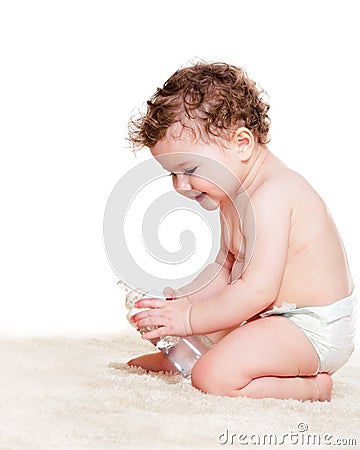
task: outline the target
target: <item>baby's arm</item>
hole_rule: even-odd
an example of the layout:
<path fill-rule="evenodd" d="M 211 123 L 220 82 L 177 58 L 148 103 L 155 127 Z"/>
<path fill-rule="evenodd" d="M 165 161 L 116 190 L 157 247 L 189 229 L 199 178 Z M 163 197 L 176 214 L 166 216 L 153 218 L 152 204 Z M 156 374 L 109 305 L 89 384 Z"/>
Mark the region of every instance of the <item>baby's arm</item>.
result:
<path fill-rule="evenodd" d="M 276 300 L 281 284 L 286 266 L 292 209 L 283 187 L 268 183 L 261 186 L 252 198 L 252 204 L 256 220 L 256 238 L 254 246 L 247 245 L 245 256 L 245 270 L 240 279 L 234 283 L 225 287 L 216 297 L 203 304 L 192 305 L 190 316 L 191 327 L 194 333 L 212 332 L 234 326 L 256 315 Z M 244 219 L 244 231 L 245 239 L 253 233 L 254 224 L 249 210 Z"/>

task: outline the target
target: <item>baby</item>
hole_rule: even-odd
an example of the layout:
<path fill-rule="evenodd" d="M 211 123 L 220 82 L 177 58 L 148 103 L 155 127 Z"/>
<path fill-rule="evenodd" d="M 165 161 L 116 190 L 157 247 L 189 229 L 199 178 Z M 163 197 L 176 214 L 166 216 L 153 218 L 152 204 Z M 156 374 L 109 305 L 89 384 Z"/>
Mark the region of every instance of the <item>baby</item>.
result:
<path fill-rule="evenodd" d="M 131 122 L 129 136 L 134 148 L 147 146 L 153 155 L 172 176 L 174 189 L 208 209 L 219 208 L 222 234 L 219 253 L 214 263 L 208 265 L 192 283 L 178 290 L 165 288 L 166 301 L 154 298 L 138 300 L 136 307 L 150 309 L 137 313 L 132 319 L 138 328 L 154 325 L 158 328 L 143 334 L 143 338 L 152 339 L 167 335 L 180 336 L 207 334 L 216 344 L 192 368 L 191 383 L 203 392 L 227 396 L 330 401 L 332 389 L 331 374 L 347 362 L 354 348 L 355 311 L 356 299 L 353 293 L 353 284 L 342 242 L 329 211 L 321 198 L 303 177 L 289 168 L 269 151 L 269 107 L 262 92 L 241 68 L 223 63 L 199 63 L 180 69 L 148 100 L 146 114 Z M 128 364 L 156 371 L 171 371 L 172 367 L 161 352 L 132 359 Z"/>

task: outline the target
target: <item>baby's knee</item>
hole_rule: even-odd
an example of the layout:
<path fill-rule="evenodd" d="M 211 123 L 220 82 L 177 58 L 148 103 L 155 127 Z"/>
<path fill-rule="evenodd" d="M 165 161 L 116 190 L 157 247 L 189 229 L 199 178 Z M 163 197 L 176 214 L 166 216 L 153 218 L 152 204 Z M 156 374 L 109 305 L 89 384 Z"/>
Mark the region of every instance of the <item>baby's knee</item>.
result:
<path fill-rule="evenodd" d="M 226 383 L 224 383 L 224 379 L 222 377 L 222 371 L 221 369 L 213 358 L 205 358 L 204 355 L 196 362 L 192 370 L 191 377 L 192 385 L 203 392 L 212 394 L 217 395 L 227 395 L 226 390 Z"/>

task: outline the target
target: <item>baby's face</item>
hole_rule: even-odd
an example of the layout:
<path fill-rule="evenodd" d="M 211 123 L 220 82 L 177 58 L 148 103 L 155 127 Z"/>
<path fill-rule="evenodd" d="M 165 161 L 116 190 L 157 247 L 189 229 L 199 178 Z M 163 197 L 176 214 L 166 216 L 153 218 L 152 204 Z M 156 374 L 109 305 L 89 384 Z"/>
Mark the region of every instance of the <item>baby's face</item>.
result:
<path fill-rule="evenodd" d="M 151 149 L 152 154 L 165 169 L 172 174 L 174 188 L 183 195 L 198 202 L 204 209 L 213 210 L 219 207 L 221 203 L 232 198 L 242 189 L 239 176 L 241 163 L 237 157 L 237 153 L 232 148 L 222 148 L 220 144 L 195 141 L 183 133 L 179 137 L 175 137 L 168 133 L 164 139 L 158 142 Z"/>

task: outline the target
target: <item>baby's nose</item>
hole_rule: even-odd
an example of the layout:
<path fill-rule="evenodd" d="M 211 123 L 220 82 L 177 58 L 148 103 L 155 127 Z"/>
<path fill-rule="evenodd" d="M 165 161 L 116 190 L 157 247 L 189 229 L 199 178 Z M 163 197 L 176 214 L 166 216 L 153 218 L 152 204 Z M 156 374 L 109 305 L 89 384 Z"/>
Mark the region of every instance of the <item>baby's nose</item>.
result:
<path fill-rule="evenodd" d="M 189 181 L 189 177 L 185 175 L 180 174 L 175 178 L 174 182 L 174 186 L 175 190 L 180 191 L 187 191 L 193 189 L 191 188 L 191 184 Z"/>

